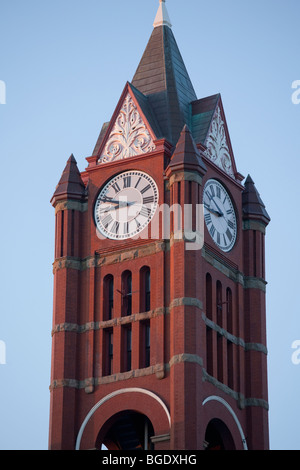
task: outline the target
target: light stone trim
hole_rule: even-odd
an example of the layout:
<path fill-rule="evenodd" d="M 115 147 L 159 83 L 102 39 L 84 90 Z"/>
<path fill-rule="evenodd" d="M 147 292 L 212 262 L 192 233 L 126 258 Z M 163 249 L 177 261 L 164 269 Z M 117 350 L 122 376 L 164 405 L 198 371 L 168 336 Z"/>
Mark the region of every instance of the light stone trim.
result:
<path fill-rule="evenodd" d="M 243 221 L 243 230 L 245 231 L 250 230 L 254 230 L 259 231 L 265 235 L 266 233 L 266 227 L 262 222 L 250 219 Z"/>
<path fill-rule="evenodd" d="M 169 309 L 172 309 L 179 306 L 191 306 L 196 307 L 200 309 L 203 309 L 203 304 L 199 299 L 195 298 L 188 297 L 184 297 L 182 298 L 177 298 L 172 301 L 169 306 Z"/>
<path fill-rule="evenodd" d="M 166 367 L 168 369 L 177 364 L 184 362 L 194 363 L 198 365 L 203 366 L 203 360 L 200 356 L 192 354 L 184 353 L 182 354 L 181 354 L 173 356 Z"/>
<path fill-rule="evenodd" d="M 207 326 L 215 331 L 237 346 L 241 346 L 246 351 L 255 351 L 260 352 L 266 355 L 268 355 L 268 351 L 265 345 L 264 345 L 260 343 L 247 343 L 242 339 L 233 335 L 227 331 L 223 328 L 222 328 L 214 322 L 212 320 L 208 319 L 204 313 L 202 313 L 202 318 L 204 322 Z"/>
<path fill-rule="evenodd" d="M 266 293 L 266 289 L 267 283 L 264 279 L 256 277 L 249 277 L 245 276 L 242 272 L 236 269 L 228 264 L 223 260 L 213 253 L 205 246 L 202 249 L 202 257 L 212 266 L 231 280 L 237 283 L 241 284 L 244 289 L 258 289 L 265 293 Z"/>
<path fill-rule="evenodd" d="M 170 441 L 170 434 L 162 434 L 164 435 L 152 436 L 150 439 L 153 444 L 159 443 L 162 442 Z"/>
<path fill-rule="evenodd" d="M 222 404 L 227 410 L 230 413 L 234 420 L 240 433 L 241 438 L 244 450 L 248 450 L 247 442 L 240 422 L 234 411 L 230 405 L 222 398 L 218 396 L 210 396 L 205 399 L 202 404 L 204 407 L 208 402 L 212 401 L 216 401 Z"/>
<path fill-rule="evenodd" d="M 150 311 L 149 312 L 137 313 L 130 316 L 118 317 L 110 320 L 98 322 L 89 322 L 82 325 L 71 323 L 63 323 L 55 325 L 52 331 L 52 336 L 57 333 L 62 332 L 72 332 L 80 334 L 85 333 L 89 331 L 98 331 L 96 330 L 111 328 L 115 326 L 123 325 L 135 322 L 142 321 L 157 317 L 166 314 L 166 309 L 162 307 L 158 308 Z"/>
<path fill-rule="evenodd" d="M 266 290 L 267 283 L 264 279 L 255 277 L 244 277 L 244 288 L 247 289 L 258 289 L 264 292 L 265 294 Z"/>
<path fill-rule="evenodd" d="M 175 173 L 171 175 L 169 182 L 169 186 L 171 187 L 174 183 L 179 182 L 189 181 L 198 183 L 201 187 L 202 185 L 203 178 L 198 172 L 188 171 L 181 171 Z"/>
<path fill-rule="evenodd" d="M 169 411 L 166 405 L 159 396 L 152 392 L 148 390 L 140 388 L 127 388 L 119 390 L 113 392 L 101 399 L 90 411 L 87 415 L 82 424 L 77 437 L 75 450 L 79 450 L 83 433 L 86 426 L 89 421 L 96 411 L 105 403 L 111 399 L 122 394 L 131 393 L 140 393 L 145 395 L 153 399 L 160 404 L 166 415 L 170 429 L 171 427 L 171 416 Z"/>
<path fill-rule="evenodd" d="M 59 201 L 55 206 L 55 216 L 58 212 L 66 210 L 73 210 L 78 211 L 82 213 L 87 212 L 88 208 L 88 203 L 86 202 L 81 202 L 73 200 L 66 200 L 62 201 Z"/>
<path fill-rule="evenodd" d="M 112 252 L 99 253 L 95 256 L 90 256 L 83 259 L 76 257 L 71 257 L 69 256 L 56 259 L 53 264 L 53 273 L 60 269 L 69 268 L 75 269 L 79 271 L 83 271 L 91 268 L 115 264 L 125 261 L 137 259 L 164 251 L 166 246 L 163 241 L 156 241 L 149 244 L 141 245 L 131 249 L 125 249 Z"/>
<path fill-rule="evenodd" d="M 245 398 L 244 395 L 233 390 L 210 375 L 207 372 L 203 366 L 203 360 L 200 356 L 184 353 L 173 356 L 170 360 L 168 364 L 157 364 L 148 368 L 138 369 L 130 371 L 97 378 L 90 378 L 82 380 L 70 379 L 62 379 L 54 380 L 49 387 L 51 392 L 55 389 L 64 387 L 69 388 L 73 388 L 79 390 L 85 390 L 87 394 L 93 391 L 95 386 L 99 386 L 111 383 L 116 383 L 120 381 L 128 380 L 134 378 L 143 377 L 156 374 L 157 379 L 163 379 L 165 376 L 165 371 L 170 371 L 170 368 L 182 363 L 193 363 L 202 368 L 202 380 L 210 383 L 216 387 L 216 388 L 237 401 L 240 410 L 250 406 L 262 407 L 268 411 L 269 409 L 269 403 L 263 399 L 251 398 Z"/>
<path fill-rule="evenodd" d="M 67 322 L 55 325 L 51 333 L 53 335 L 60 332 L 72 332 L 80 334 L 85 333 L 89 331 L 93 331 L 110 328 L 117 326 L 146 320 L 163 315 L 170 314 L 171 309 L 181 306 L 190 306 L 195 307 L 201 310 L 203 307 L 203 303 L 199 300 L 195 298 L 183 297 L 185 298 L 177 298 L 172 301 L 168 307 L 159 307 L 147 312 L 137 313 L 129 316 L 119 317 L 104 321 L 96 322 L 88 322 L 82 325 Z"/>

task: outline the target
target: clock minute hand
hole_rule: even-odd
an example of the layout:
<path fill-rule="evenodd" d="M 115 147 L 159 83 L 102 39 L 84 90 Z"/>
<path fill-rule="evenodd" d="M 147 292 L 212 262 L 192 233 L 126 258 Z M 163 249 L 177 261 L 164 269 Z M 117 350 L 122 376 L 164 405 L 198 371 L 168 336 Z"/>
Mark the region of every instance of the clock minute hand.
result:
<path fill-rule="evenodd" d="M 212 200 L 213 202 L 217 208 L 217 209 L 219 212 L 220 216 L 223 216 L 223 212 L 222 212 L 217 204 L 213 198 Z"/>

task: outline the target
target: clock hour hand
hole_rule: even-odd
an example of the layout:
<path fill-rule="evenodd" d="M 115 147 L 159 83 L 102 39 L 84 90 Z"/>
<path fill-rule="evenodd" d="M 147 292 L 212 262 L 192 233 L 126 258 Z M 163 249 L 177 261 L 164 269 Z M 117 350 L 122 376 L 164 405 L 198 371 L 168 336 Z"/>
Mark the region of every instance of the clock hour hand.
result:
<path fill-rule="evenodd" d="M 103 197 L 105 198 L 100 198 L 101 201 L 104 202 L 112 204 L 116 205 L 115 206 L 124 207 L 132 205 L 133 205 L 137 202 L 131 202 L 124 200 L 115 200 L 111 198 L 107 197 Z M 117 210 L 118 207 L 116 207 Z"/>
<path fill-rule="evenodd" d="M 220 212 L 215 210 L 210 208 L 210 207 L 205 204 L 204 203 L 204 207 L 210 212 L 214 215 L 216 215 L 217 217 L 221 217 L 224 215 Z"/>
<path fill-rule="evenodd" d="M 118 205 L 119 203 L 119 201 L 115 200 L 111 199 L 113 198 L 106 197 L 102 197 L 104 198 L 100 198 L 101 203 L 102 202 L 114 204 Z"/>

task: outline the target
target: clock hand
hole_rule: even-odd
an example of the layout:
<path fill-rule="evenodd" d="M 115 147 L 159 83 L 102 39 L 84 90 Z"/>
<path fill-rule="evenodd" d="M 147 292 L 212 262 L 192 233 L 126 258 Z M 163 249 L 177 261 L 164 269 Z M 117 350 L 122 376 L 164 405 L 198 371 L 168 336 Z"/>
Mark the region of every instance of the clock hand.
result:
<path fill-rule="evenodd" d="M 136 204 L 136 202 L 129 202 L 125 200 L 124 201 L 120 200 L 116 200 L 106 197 L 105 198 L 101 198 L 99 199 L 103 202 L 114 204 L 114 205 L 123 207 Z"/>
<path fill-rule="evenodd" d="M 101 201 L 106 203 L 119 204 L 119 201 L 111 199 L 112 198 L 105 197 L 104 198 L 100 198 L 100 202 Z"/>
<path fill-rule="evenodd" d="M 217 208 L 217 209 L 219 212 L 220 216 L 221 216 L 225 215 L 223 213 L 213 198 L 212 200 L 213 202 Z"/>
<path fill-rule="evenodd" d="M 205 208 L 210 212 L 218 217 L 224 216 L 223 215 L 222 213 L 210 208 L 210 207 L 205 204 L 204 203 Z"/>

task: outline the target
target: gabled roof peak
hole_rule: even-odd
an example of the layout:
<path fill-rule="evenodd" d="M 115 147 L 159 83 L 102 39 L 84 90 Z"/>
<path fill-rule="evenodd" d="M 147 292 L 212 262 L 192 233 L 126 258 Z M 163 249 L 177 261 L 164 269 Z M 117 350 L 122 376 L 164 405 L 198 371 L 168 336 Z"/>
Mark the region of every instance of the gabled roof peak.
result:
<path fill-rule="evenodd" d="M 165 0 L 159 0 L 160 2 L 160 4 L 153 24 L 154 28 L 161 26 L 167 26 L 171 28 L 172 28 L 172 26 L 167 9 L 165 4 Z"/>

